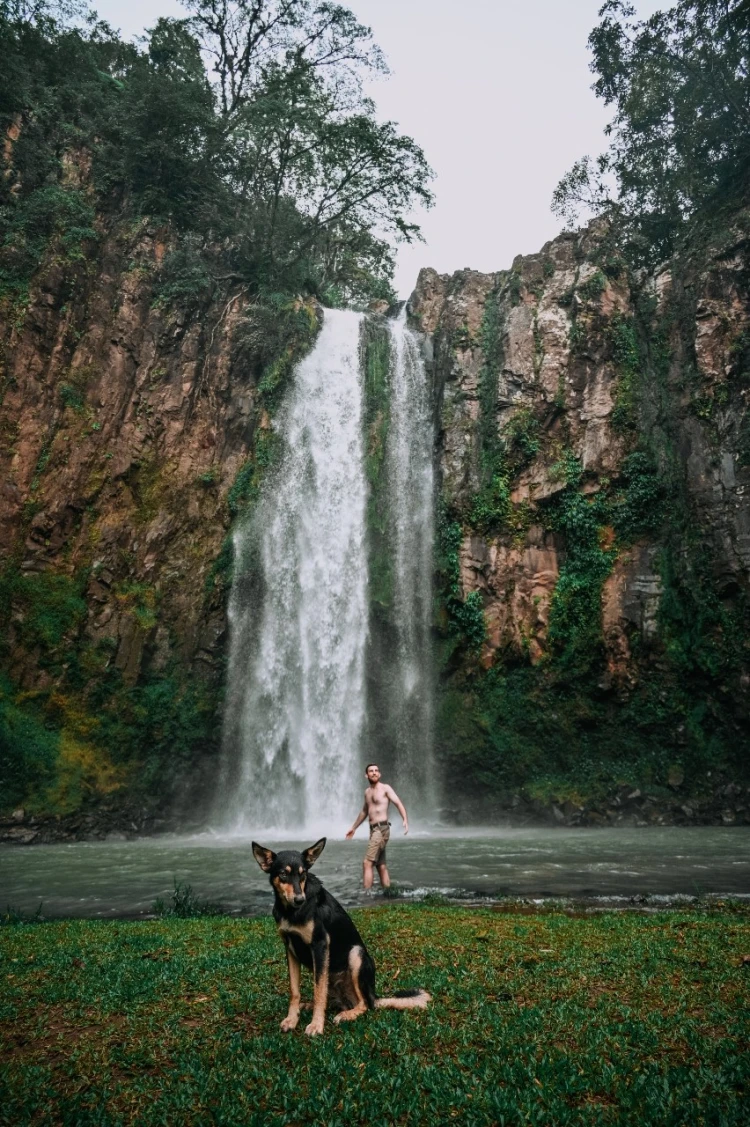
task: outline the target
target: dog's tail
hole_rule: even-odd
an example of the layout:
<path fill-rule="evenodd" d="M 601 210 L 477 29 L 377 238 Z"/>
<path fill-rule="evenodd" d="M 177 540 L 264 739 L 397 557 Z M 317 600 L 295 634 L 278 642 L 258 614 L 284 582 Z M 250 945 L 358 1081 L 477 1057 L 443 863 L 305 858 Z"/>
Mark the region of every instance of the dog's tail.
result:
<path fill-rule="evenodd" d="M 416 1008 L 426 1008 L 431 999 L 431 995 L 422 989 L 411 989 L 397 992 L 393 997 L 375 998 L 375 1008 L 391 1008 L 401 1010 Z"/>

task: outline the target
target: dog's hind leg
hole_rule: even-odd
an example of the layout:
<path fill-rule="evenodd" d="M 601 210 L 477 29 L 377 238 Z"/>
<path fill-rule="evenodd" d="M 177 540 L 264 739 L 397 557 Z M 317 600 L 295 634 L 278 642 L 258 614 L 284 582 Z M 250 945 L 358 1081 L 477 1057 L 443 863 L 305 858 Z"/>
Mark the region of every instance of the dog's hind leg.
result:
<path fill-rule="evenodd" d="M 348 959 L 349 967 L 349 984 L 356 1003 L 349 1009 L 343 1010 L 333 1019 L 336 1023 L 355 1020 L 359 1016 L 367 1011 L 368 1007 L 360 980 L 363 964 L 362 948 L 358 946 L 350 950 Z"/>
<path fill-rule="evenodd" d="M 314 942 L 312 946 L 312 953 L 314 984 L 313 1015 L 312 1020 L 305 1029 L 305 1033 L 310 1036 L 323 1033 L 327 1000 L 328 996 L 330 952 L 330 940 L 327 934 L 325 940 Z"/>
<path fill-rule="evenodd" d="M 300 964 L 289 941 L 285 941 L 288 964 L 290 990 L 289 1009 L 287 1015 L 282 1021 L 280 1027 L 283 1032 L 288 1032 L 295 1029 L 299 1021 L 300 1001 Z"/>

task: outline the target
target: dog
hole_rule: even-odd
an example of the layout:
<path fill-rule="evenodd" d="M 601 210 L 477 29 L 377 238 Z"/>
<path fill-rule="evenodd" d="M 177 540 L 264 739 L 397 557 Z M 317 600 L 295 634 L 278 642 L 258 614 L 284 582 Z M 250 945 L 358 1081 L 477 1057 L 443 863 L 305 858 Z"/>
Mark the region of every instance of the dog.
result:
<path fill-rule="evenodd" d="M 261 869 L 268 874 L 274 893 L 273 915 L 286 950 L 290 988 L 289 1010 L 281 1025 L 282 1032 L 290 1032 L 298 1026 L 300 1007 L 300 966 L 304 965 L 313 972 L 314 988 L 312 1020 L 304 1031 L 309 1036 L 323 1034 L 327 1004 L 338 1009 L 334 1022 L 354 1020 L 369 1009 L 380 1008 L 408 1009 L 425 1007 L 431 999 L 426 991 L 417 989 L 400 992 L 390 998 L 377 998 L 375 991 L 375 964 L 349 915 L 309 870 L 324 849 L 327 838 L 322 838 L 303 852 L 283 851 L 278 854 L 253 842 L 253 854 Z"/>

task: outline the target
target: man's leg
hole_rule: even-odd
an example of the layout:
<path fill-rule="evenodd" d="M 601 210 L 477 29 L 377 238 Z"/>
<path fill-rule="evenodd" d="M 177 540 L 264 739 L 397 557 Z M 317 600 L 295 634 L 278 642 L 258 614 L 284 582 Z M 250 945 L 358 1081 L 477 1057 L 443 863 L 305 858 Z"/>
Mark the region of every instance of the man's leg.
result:
<path fill-rule="evenodd" d="M 383 861 L 379 862 L 377 866 L 380 879 L 381 887 L 385 889 L 390 888 L 390 876 L 384 859 Z"/>
<path fill-rule="evenodd" d="M 367 890 L 371 889 L 373 884 L 373 862 L 366 858 L 363 863 L 363 881 L 364 889 Z"/>

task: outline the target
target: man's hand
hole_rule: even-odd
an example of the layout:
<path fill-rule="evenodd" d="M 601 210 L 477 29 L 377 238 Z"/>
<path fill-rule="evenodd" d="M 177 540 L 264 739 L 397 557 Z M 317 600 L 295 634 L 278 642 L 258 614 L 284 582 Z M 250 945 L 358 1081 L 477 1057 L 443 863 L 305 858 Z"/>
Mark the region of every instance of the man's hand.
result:
<path fill-rule="evenodd" d="M 408 821 L 404 820 L 403 825 L 403 829 L 404 835 L 407 835 L 409 831 Z"/>
<path fill-rule="evenodd" d="M 351 828 L 345 835 L 345 838 L 349 839 L 353 837 L 355 833 L 355 828 Z"/>

